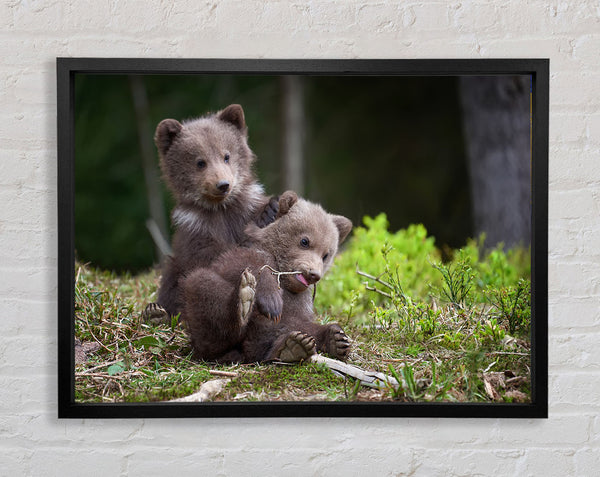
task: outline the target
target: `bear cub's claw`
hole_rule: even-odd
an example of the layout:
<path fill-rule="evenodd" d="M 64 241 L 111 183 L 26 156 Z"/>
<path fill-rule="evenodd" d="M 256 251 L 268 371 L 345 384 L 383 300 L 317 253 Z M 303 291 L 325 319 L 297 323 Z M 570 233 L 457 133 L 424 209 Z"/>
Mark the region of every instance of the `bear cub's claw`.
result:
<path fill-rule="evenodd" d="M 271 292 L 262 292 L 257 294 L 256 299 L 256 304 L 259 312 L 263 315 L 277 323 L 280 321 L 283 309 L 283 299 L 281 290 L 274 290 Z"/>
<path fill-rule="evenodd" d="M 328 348 L 323 351 L 335 358 L 343 361 L 347 360 L 350 353 L 351 346 L 351 342 L 349 338 L 338 324 L 331 324 L 329 330 L 329 338 L 326 344 Z"/>
<path fill-rule="evenodd" d="M 141 317 L 144 322 L 156 325 L 161 324 L 170 324 L 170 315 L 160 304 L 153 302 L 148 304 L 142 312 Z"/>
<path fill-rule="evenodd" d="M 283 362 L 296 362 L 305 360 L 316 352 L 316 344 L 313 337 L 299 331 L 292 331 L 287 337 L 281 346 L 281 348 L 275 352 L 275 358 Z"/>
<path fill-rule="evenodd" d="M 255 292 L 257 281 L 253 274 L 252 274 L 247 267 L 242 273 L 239 288 L 238 317 L 240 324 L 244 325 L 247 321 L 255 299 Z"/>

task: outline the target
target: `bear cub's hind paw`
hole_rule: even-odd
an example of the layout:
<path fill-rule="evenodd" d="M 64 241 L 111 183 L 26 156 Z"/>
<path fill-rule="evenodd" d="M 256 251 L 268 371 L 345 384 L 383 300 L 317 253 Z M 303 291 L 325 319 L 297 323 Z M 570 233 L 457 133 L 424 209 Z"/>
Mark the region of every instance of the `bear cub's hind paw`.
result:
<path fill-rule="evenodd" d="M 242 272 L 239 289 L 238 314 L 238 318 L 241 325 L 247 324 L 246 323 L 251 310 L 254 303 L 255 293 L 257 281 L 253 274 L 247 268 Z"/>
<path fill-rule="evenodd" d="M 313 337 L 299 331 L 295 331 L 288 334 L 280 349 L 275 351 L 275 358 L 283 362 L 296 362 L 305 360 L 316 352 L 316 344 Z"/>
<path fill-rule="evenodd" d="M 161 324 L 166 324 L 170 323 L 170 315 L 160 304 L 153 302 L 148 304 L 142 312 L 141 317 L 144 322 L 156 325 Z"/>

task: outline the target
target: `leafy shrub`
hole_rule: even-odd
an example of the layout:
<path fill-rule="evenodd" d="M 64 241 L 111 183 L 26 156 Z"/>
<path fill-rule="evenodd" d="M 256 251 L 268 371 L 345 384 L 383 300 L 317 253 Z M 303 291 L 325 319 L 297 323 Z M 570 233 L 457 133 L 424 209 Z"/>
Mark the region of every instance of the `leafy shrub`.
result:
<path fill-rule="evenodd" d="M 364 227 L 356 227 L 350 239 L 338 255 L 332 268 L 319 284 L 315 302 L 316 310 L 321 313 L 327 312 L 335 319 L 345 318 L 366 323 L 369 312 L 392 301 L 401 317 L 409 311 L 417 314 L 416 321 L 422 319 L 424 302 L 431 304 L 434 300 L 467 306 L 490 302 L 490 290 L 517 286 L 519 280 L 530 276 L 530 250 L 518 246 L 505 252 L 502 243 L 490 250 L 485 251 L 485 236 L 470 241 L 462 248 L 452 253 L 452 258 L 446 263 L 441 263 L 441 253 L 435 246 L 435 239 L 427 234 L 425 227 L 419 224 L 393 232 L 388 231 L 389 223 L 385 214 L 381 213 L 373 218 L 367 216 L 363 218 Z M 380 311 L 375 313 L 383 325 L 391 319 L 390 313 Z"/>
<path fill-rule="evenodd" d="M 440 253 L 435 247 L 433 237 L 427 237 L 427 231 L 423 225 L 411 225 L 394 233 L 388 231 L 389 223 L 385 214 L 381 213 L 375 219 L 367 216 L 363 219 L 364 227 L 355 228 L 351 238 L 342 252 L 338 255 L 332 268 L 320 283 L 315 302 L 316 310 L 323 311 L 329 308 L 334 315 L 344 314 L 348 304 L 353 300 L 353 313 L 359 315 L 371 308 L 371 303 L 380 304 L 386 300 L 383 296 L 366 290 L 364 284 L 365 278 L 357 274 L 357 270 L 377 277 L 386 271 L 391 272 L 401 280 L 403 289 L 410 291 L 411 296 L 423 299 L 427 297 L 429 285 L 433 282 L 439 282 L 439 278 L 431 276 L 431 263 L 440 259 Z"/>

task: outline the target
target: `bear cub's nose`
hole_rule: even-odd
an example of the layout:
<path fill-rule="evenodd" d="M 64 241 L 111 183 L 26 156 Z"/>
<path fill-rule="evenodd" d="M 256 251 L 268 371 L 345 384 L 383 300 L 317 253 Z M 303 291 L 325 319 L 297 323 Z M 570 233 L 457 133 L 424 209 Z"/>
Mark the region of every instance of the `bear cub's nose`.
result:
<path fill-rule="evenodd" d="M 309 282 L 309 283 L 313 284 L 319 281 L 321 277 L 321 276 L 319 273 L 312 270 L 307 273 L 307 279 Z"/>
<path fill-rule="evenodd" d="M 228 181 L 222 180 L 224 181 L 219 181 L 216 186 L 218 190 L 222 193 L 226 193 L 229 189 L 230 185 Z"/>

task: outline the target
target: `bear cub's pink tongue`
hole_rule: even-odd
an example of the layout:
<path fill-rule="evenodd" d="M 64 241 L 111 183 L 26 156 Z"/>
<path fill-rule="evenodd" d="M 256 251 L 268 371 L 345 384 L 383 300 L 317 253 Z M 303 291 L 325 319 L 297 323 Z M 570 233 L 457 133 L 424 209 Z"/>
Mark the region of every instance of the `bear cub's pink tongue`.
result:
<path fill-rule="evenodd" d="M 305 278 L 301 273 L 299 273 L 295 275 L 298 280 L 305 286 L 308 287 L 309 285 L 309 284 Z"/>

